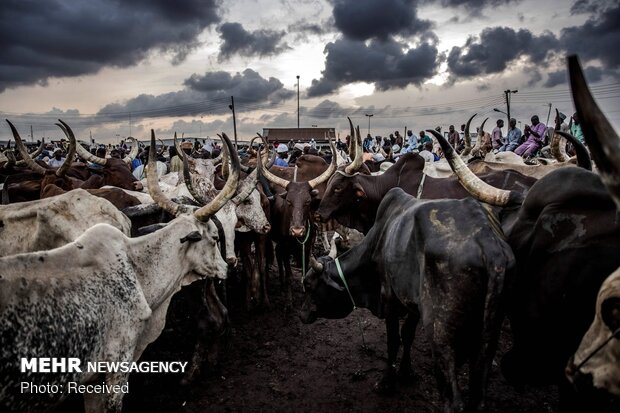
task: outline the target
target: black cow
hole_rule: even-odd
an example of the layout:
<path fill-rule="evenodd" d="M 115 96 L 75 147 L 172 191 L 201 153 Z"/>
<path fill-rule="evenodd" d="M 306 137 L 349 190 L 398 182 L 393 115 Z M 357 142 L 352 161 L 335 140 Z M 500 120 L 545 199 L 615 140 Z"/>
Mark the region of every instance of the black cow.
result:
<path fill-rule="evenodd" d="M 431 342 L 438 384 L 445 401 L 445 412 L 462 411 L 464 405 L 457 377 L 458 367 L 468 359 L 470 366 L 470 406 L 483 409 L 487 379 L 496 348 L 502 316 L 501 303 L 505 284 L 514 264 L 514 257 L 495 220 L 480 203 L 470 198 L 459 200 L 418 200 L 398 187 L 389 191 L 380 204 L 375 224 L 361 243 L 335 260 L 328 257 L 320 258 L 306 275 L 304 282 L 306 297 L 301 314 L 302 322 L 311 323 L 318 317 L 343 318 L 351 312 L 354 305 L 368 309 L 375 315 L 386 320 L 388 340 L 388 360 L 384 377 L 378 384 L 378 390 L 389 390 L 393 388 L 396 373 L 393 366 L 400 346 L 399 317 L 406 316 L 401 332 L 404 350 L 398 374 L 407 375 L 411 373 L 410 351 L 419 317 Z M 338 264 L 343 271 L 339 276 Z"/>
<path fill-rule="evenodd" d="M 592 403 L 575 400 L 563 373 L 570 355 L 574 353 L 593 318 L 597 292 L 607 276 L 620 266 L 620 219 L 616 207 L 620 205 L 619 175 L 620 140 L 596 105 L 588 90 L 576 57 L 571 57 L 568 62 L 575 103 L 589 148 L 601 176 L 580 168 L 561 168 L 547 175 L 534 184 L 524 200 L 516 203 L 516 214 L 504 208 L 502 224 L 517 261 L 517 275 L 507 310 L 513 332 L 513 346 L 502 362 L 502 372 L 512 383 L 558 383 L 561 391 L 560 411 L 577 412 L 589 410 Z M 515 202 L 514 193 L 486 188 L 472 176 L 461 176 L 463 184 L 476 186 L 476 196 L 483 195 L 487 201 L 501 200 L 495 204 L 506 207 Z M 437 136 L 449 161 L 454 162 L 457 174 L 467 170 L 458 165 L 458 157 L 452 157 L 453 150 L 442 137 Z"/>
<path fill-rule="evenodd" d="M 341 167 L 333 174 L 328 183 L 317 212 L 319 219 L 326 220 L 333 218 L 343 225 L 367 233 L 373 224 L 379 203 L 385 195 L 391 188 L 400 187 L 407 193 L 423 199 L 437 199 L 444 198 L 461 199 L 471 196 L 459 183 L 456 177 L 444 178 L 435 178 L 427 176 L 423 173 L 425 162 L 423 158 L 417 154 L 410 153 L 403 156 L 382 175 L 374 176 L 358 173 L 354 166 Z M 484 181 L 499 188 L 510 189 L 520 192 L 526 192 L 536 180 L 512 170 L 495 171 L 479 176 Z"/>

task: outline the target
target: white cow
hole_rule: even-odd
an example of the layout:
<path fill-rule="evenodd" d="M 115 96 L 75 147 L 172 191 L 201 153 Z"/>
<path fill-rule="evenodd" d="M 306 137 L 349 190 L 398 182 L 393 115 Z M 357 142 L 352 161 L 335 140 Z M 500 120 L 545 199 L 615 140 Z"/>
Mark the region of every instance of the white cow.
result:
<path fill-rule="evenodd" d="M 84 371 L 80 373 L 20 373 L 20 357 L 77 357 L 85 364 L 90 361 L 108 361 L 129 362 L 138 360 L 146 346 L 157 338 L 164 327 L 167 309 L 172 295 L 184 285 L 203 277 L 225 278 L 226 266 L 217 248 L 217 230 L 211 221 L 204 223 L 191 216 L 181 216 L 159 231 L 141 238 L 130 238 L 108 224 L 97 224 L 72 242 L 62 247 L 46 251 L 21 254 L 0 258 L 0 334 L 3 338 L 0 354 L 0 410 L 26 411 L 51 407 L 63 399 L 63 394 L 21 394 L 20 382 L 42 385 L 48 383 L 66 386 L 70 382 L 88 383 L 97 380 L 112 385 L 125 383 L 129 374 L 109 373 L 102 376 Z M 122 393 L 85 395 L 86 411 L 121 412 Z"/>
<path fill-rule="evenodd" d="M 579 376 L 590 376 L 591 380 L 580 381 L 591 383 L 595 388 L 603 389 L 616 396 L 620 396 L 620 267 L 606 279 L 600 289 L 597 297 L 595 318 L 589 329 L 584 336 L 573 358 L 569 363 L 566 371 L 569 380 L 579 386 Z"/>
<path fill-rule="evenodd" d="M 113 372 L 99 373 L 86 370 L 87 362 L 106 361 L 129 362 L 138 360 L 146 346 L 157 338 L 164 327 L 167 309 L 173 294 L 183 285 L 204 277 L 226 278 L 227 267 L 217 247 L 218 231 L 210 217 L 234 195 L 238 181 L 239 165 L 236 157 L 229 181 L 215 200 L 191 214 L 186 208 L 162 197 L 154 171 L 149 171 L 149 187 L 152 197 L 165 209 L 177 217 L 159 231 L 143 237 L 130 238 L 109 224 L 97 224 L 67 245 L 52 250 L 19 254 L 0 258 L 0 335 L 2 342 L 0 349 L 0 411 L 25 411 L 50 409 L 64 398 L 67 393 L 23 391 L 22 381 L 38 386 L 47 384 L 67 386 L 72 382 L 83 384 L 97 380 L 109 386 L 125 384 L 129 372 Z M 83 370 L 52 373 L 19 372 L 21 357 L 73 357 L 81 359 Z M 97 393 L 85 394 L 86 412 L 121 412 L 123 392 Z M 154 132 L 152 132 L 151 159 L 155 158 Z"/>
<path fill-rule="evenodd" d="M 128 218 L 108 201 L 104 199 L 93 195 L 82 189 L 76 189 L 63 194 L 49 198 L 29 202 L 5 205 L 0 206 L 0 256 L 51 249 L 68 243 L 74 240 L 88 228 L 98 223 L 107 223 L 129 236 L 131 224 Z"/>

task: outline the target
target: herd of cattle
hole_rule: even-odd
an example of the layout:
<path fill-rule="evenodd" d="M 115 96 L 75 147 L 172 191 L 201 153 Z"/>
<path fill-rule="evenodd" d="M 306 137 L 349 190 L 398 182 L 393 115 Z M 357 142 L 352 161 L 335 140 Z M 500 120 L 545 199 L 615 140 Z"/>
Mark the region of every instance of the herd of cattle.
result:
<path fill-rule="evenodd" d="M 504 318 L 509 319 L 513 347 L 502 357 L 501 372 L 513 384 L 558 384 L 561 412 L 608 411 L 620 407 L 620 139 L 593 100 L 576 57 L 569 57 L 568 65 L 575 106 L 580 118 L 588 148 L 558 130 L 554 137 L 556 148 L 568 139 L 575 147 L 577 156 L 548 165 L 516 165 L 508 162 L 468 161 L 468 155 L 458 155 L 441 134 L 429 129 L 441 146 L 453 174 L 449 176 L 414 153 L 404 155 L 381 175 L 373 174 L 363 161 L 360 136 L 351 123 L 350 162 L 338 155 L 332 142 L 330 162 L 312 154 L 300 157 L 294 167 L 273 166 L 267 143 L 242 162 L 228 137 L 222 133 L 223 155 L 218 161 L 191 158 L 181 150 L 184 171 L 158 177 L 156 168 L 148 168 L 145 182 L 137 181 L 127 165 L 134 153 L 124 160 L 98 158 L 78 144 L 69 124 L 58 123 L 69 141 L 68 160 L 76 156 L 101 166 L 97 169 L 69 161 L 56 169 L 37 163 L 23 144 L 16 129 L 9 121 L 18 154 L 7 150 L 0 159 L 0 176 L 4 181 L 0 217 L 0 412 L 50 411 L 63 400 L 63 394 L 20 394 L 20 381 L 34 384 L 105 381 L 109 385 L 126 383 L 129 373 L 20 373 L 20 358 L 73 356 L 84 361 L 137 361 L 146 347 L 162 333 L 172 296 L 189 283 L 199 332 L 193 358 L 182 380 L 191 381 L 216 345 L 216 338 L 228 321 L 224 295 L 217 285 L 240 260 L 244 282 L 247 309 L 270 306 L 267 281 L 274 248 L 287 311 L 293 306 L 291 255 L 301 268 L 305 296 L 300 317 L 305 324 L 320 318 L 343 318 L 359 306 L 386 320 L 388 361 L 377 391 L 392 392 L 397 379 L 412 375 L 410 352 L 419 320 L 430 343 L 444 412 L 484 411 L 487 384 Z M 318 235 L 339 225 L 365 235 L 340 255 L 334 244 L 329 256 L 315 258 L 312 252 Z M 84 394 L 86 412 L 122 411 L 122 393 Z M 463 396 L 457 374 L 464 363 L 469 363 L 468 397 Z M 157 163 L 156 135 L 151 131 L 149 165 Z M 401 342 L 403 349 L 398 370 L 396 364 Z"/>

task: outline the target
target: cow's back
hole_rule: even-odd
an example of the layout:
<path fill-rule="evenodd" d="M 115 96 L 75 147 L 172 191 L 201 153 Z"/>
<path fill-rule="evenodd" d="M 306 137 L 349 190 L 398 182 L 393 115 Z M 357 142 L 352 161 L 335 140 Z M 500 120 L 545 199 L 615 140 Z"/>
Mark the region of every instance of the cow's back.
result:
<path fill-rule="evenodd" d="M 101 252 L 101 256 L 95 257 L 80 256 L 83 248 L 80 243 L 72 243 L 58 249 L 39 253 L 21 254 L 0 259 L 0 334 L 3 344 L 0 350 L 0 410 L 23 411 L 50 407 L 62 399 L 62 394 L 43 393 L 26 396 L 20 394 L 20 382 L 25 381 L 35 385 L 56 384 L 66 386 L 69 381 L 84 382 L 95 377 L 87 371 L 87 361 L 122 361 L 121 357 L 126 360 L 123 350 L 130 343 L 135 342 L 142 322 L 150 316 L 150 310 L 132 267 L 123 254 Z M 80 359 L 82 372 L 48 373 L 20 372 L 20 359 L 36 357 L 72 357 Z M 68 273 L 60 263 L 72 255 L 80 265 Z M 106 262 L 116 270 L 112 271 L 104 267 Z"/>

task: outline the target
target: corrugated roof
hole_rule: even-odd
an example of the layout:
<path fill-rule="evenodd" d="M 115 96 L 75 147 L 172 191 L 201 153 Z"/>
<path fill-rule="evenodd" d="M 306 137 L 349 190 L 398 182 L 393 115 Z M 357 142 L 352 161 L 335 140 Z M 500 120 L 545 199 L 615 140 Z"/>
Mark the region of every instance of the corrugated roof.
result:
<path fill-rule="evenodd" d="M 325 141 L 326 133 L 328 137 L 335 138 L 335 128 L 263 128 L 263 135 L 271 142 L 277 141 L 280 142 L 287 142 L 290 140 L 304 142 L 309 142 L 312 138 L 316 141 Z"/>

